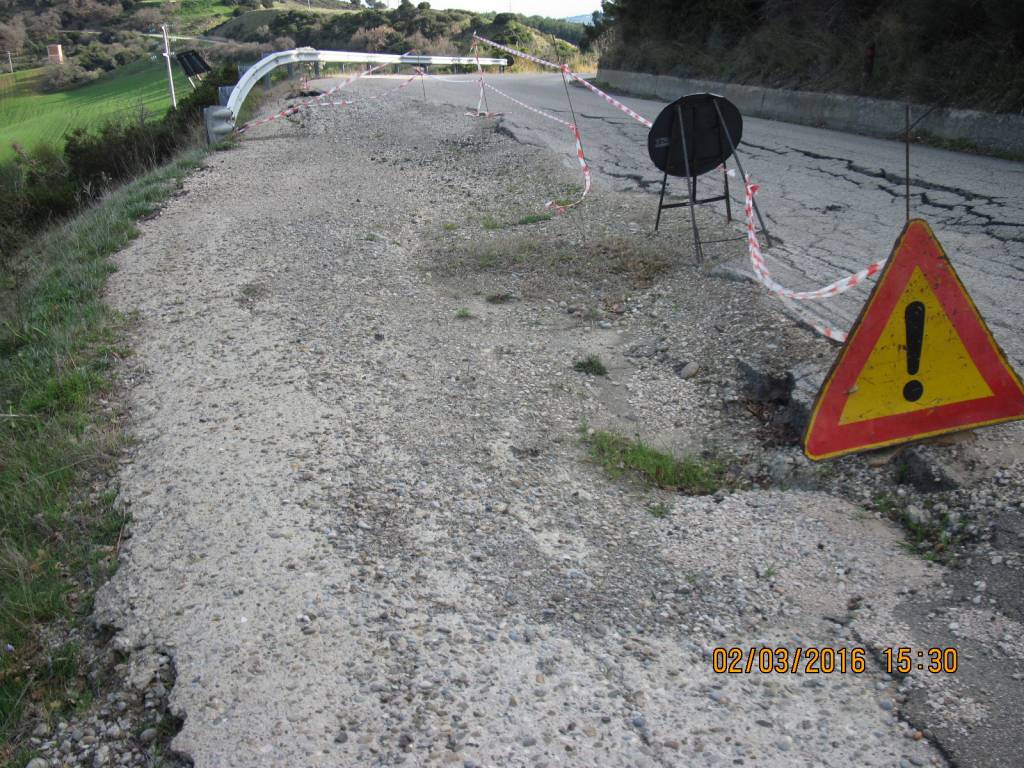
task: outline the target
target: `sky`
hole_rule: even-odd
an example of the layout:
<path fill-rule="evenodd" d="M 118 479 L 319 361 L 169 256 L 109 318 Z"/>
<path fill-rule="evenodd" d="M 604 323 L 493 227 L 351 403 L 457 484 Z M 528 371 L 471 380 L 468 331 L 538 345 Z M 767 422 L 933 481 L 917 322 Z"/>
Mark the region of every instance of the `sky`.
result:
<path fill-rule="evenodd" d="M 447 8 L 455 8 L 473 11 L 485 11 L 506 12 L 510 11 L 526 15 L 541 15 L 556 18 L 562 18 L 584 14 L 589 14 L 600 8 L 600 0 L 430 0 L 432 8 L 438 9 Z M 397 6 L 397 0 L 391 0 L 388 4 L 392 7 Z M 419 0 L 413 0 L 414 4 Z"/>

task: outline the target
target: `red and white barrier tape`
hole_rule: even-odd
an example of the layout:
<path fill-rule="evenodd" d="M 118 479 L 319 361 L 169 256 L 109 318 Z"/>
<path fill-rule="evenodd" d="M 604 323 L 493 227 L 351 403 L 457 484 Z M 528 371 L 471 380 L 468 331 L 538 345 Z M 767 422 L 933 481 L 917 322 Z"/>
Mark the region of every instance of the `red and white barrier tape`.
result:
<path fill-rule="evenodd" d="M 259 126 L 281 118 L 290 116 L 313 105 L 345 87 L 354 81 L 384 67 L 386 65 L 379 65 L 358 73 L 326 92 L 318 95 L 298 104 L 289 107 L 277 113 L 264 118 L 250 121 L 238 129 L 238 133 L 243 133 L 251 128 Z"/>
<path fill-rule="evenodd" d="M 882 263 L 875 263 L 858 273 L 816 291 L 804 292 L 795 292 L 783 287 L 772 278 L 765 264 L 756 232 L 753 207 L 753 198 L 759 187 L 747 178 L 745 185 L 746 192 L 744 209 L 746 220 L 748 246 L 752 268 L 757 279 L 767 288 L 778 295 L 784 301 L 788 302 L 794 299 L 821 298 L 833 295 L 849 288 L 880 270 Z M 808 321 L 815 330 L 830 339 L 845 343 L 848 333 L 842 330 Z M 837 284 L 848 283 L 845 287 L 830 293 Z"/>
<path fill-rule="evenodd" d="M 751 262 L 755 271 L 764 278 L 762 282 L 774 292 L 788 299 L 799 301 L 820 300 L 833 297 L 858 285 L 880 272 L 884 266 L 885 260 L 873 263 L 861 270 L 835 281 L 827 286 L 810 291 L 794 291 L 782 286 L 772 279 L 764 261 L 756 235 L 752 227 L 752 208 L 753 194 L 758 190 L 758 186 L 747 181 L 746 188 L 746 197 L 745 210 L 747 217 L 748 240 Z"/>
<path fill-rule="evenodd" d="M 466 112 L 466 115 L 477 117 L 497 117 L 502 113 L 486 111 L 483 108 L 486 102 L 485 93 L 485 83 L 483 77 L 483 70 L 480 62 L 477 43 L 474 41 L 472 45 L 471 50 L 476 60 L 478 75 L 477 81 L 479 86 L 478 104 L 475 112 Z"/>
<path fill-rule="evenodd" d="M 579 199 L 571 203 L 563 205 L 553 200 L 546 203 L 545 207 L 553 210 L 561 216 L 567 209 L 575 206 L 582 202 L 591 189 L 592 183 L 591 171 L 583 153 L 581 137 L 577 126 L 556 116 L 525 103 L 513 97 L 488 83 L 484 83 L 486 87 L 505 98 L 523 108 L 538 115 L 562 125 L 569 129 L 573 135 L 577 156 L 584 178 L 584 190 Z"/>
<path fill-rule="evenodd" d="M 480 36 L 474 33 L 474 39 L 515 56 L 523 58 L 553 69 L 557 69 L 577 81 L 612 105 L 619 109 L 648 128 L 652 126 L 652 122 L 617 100 L 579 75 L 573 72 L 565 65 L 560 65 L 504 45 Z"/>
<path fill-rule="evenodd" d="M 548 119 L 559 123 L 566 127 L 571 127 L 571 123 L 558 117 L 523 102 L 513 97 L 501 90 L 495 87 L 489 83 L 485 83 L 485 87 L 497 93 L 508 100 L 527 110 L 537 114 Z"/>
<path fill-rule="evenodd" d="M 578 128 L 575 124 L 569 124 L 568 126 L 574 137 L 577 156 L 584 178 L 584 189 L 579 199 L 571 203 L 564 205 L 560 204 L 553 200 L 548 202 L 545 207 L 552 209 L 559 215 L 564 214 L 567 209 L 580 204 L 590 191 L 592 183 L 591 172 L 585 158 L 582 147 L 580 134 Z"/>

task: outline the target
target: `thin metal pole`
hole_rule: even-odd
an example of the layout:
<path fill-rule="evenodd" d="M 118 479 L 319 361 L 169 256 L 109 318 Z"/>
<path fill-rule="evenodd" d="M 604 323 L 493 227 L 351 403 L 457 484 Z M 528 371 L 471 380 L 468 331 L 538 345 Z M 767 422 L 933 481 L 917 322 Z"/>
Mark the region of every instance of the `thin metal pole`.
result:
<path fill-rule="evenodd" d="M 13 76 L 14 72 L 14 69 L 13 64 L 12 55 L 10 51 L 7 51 L 7 53 L 9 64 L 10 72 Z"/>
<path fill-rule="evenodd" d="M 175 90 L 173 80 L 173 74 L 171 62 L 171 57 L 169 41 L 167 29 L 167 25 L 161 25 L 163 35 L 164 49 L 164 54 L 166 61 L 169 88 L 173 109 L 177 107 Z"/>
<path fill-rule="evenodd" d="M 480 94 L 484 107 L 485 112 L 489 114 L 490 112 L 483 80 L 483 70 L 479 60 L 478 44 L 475 38 L 475 29 L 472 34 L 471 52 L 475 57 L 480 87 Z"/>
<path fill-rule="evenodd" d="M 911 214 L 910 185 L 910 136 L 911 124 L 910 120 L 911 114 L 911 109 L 909 99 L 905 105 L 905 192 L 906 214 L 906 222 L 909 223 Z"/>
<path fill-rule="evenodd" d="M 691 170 L 681 107 L 677 102 L 676 107 L 676 120 L 681 140 L 684 162 L 684 168 L 688 180 L 689 192 L 689 210 L 694 237 L 695 251 L 696 258 L 699 264 L 703 264 L 703 255 L 697 226 L 695 210 L 696 198 L 696 177 L 691 175 Z"/>
<path fill-rule="evenodd" d="M 421 69 L 420 72 L 420 78 L 422 90 L 423 99 L 424 103 L 426 101 L 425 82 L 425 70 Z"/>
<path fill-rule="evenodd" d="M 727 221 L 732 222 L 731 207 L 731 201 L 729 189 L 727 162 L 723 161 L 722 166 L 724 170 L 723 174 L 724 190 L 727 217 Z"/>
<path fill-rule="evenodd" d="M 583 147 L 582 140 L 579 134 L 578 125 L 574 111 L 564 69 L 562 68 L 561 73 L 569 107 L 572 118 L 573 125 L 577 126 L 576 137 L 579 142 L 581 151 L 585 162 L 585 153 Z"/>
<path fill-rule="evenodd" d="M 666 189 L 668 172 L 666 170 L 664 174 L 661 186 L 661 190 L 657 215 L 656 220 L 655 230 L 657 233 L 660 223 L 660 219 L 662 214 L 662 210 L 664 206 L 664 200 Z M 667 160 L 666 162 L 666 169 L 667 167 Z"/>
<path fill-rule="evenodd" d="M 717 101 L 717 99 L 711 99 L 714 105 L 722 128 L 730 147 L 734 159 L 740 172 L 744 185 L 744 189 L 747 182 L 747 178 L 741 163 L 737 149 L 734 144 Z M 762 230 L 765 235 L 767 247 L 771 247 L 772 243 L 770 234 L 764 222 L 756 200 L 753 200 L 753 208 L 756 214 Z"/>

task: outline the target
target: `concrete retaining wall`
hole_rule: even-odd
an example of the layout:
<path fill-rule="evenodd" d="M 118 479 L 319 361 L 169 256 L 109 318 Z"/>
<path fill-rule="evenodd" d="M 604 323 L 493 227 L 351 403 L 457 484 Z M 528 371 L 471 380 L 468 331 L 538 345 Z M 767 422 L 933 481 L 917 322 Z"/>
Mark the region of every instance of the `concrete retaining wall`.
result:
<path fill-rule="evenodd" d="M 599 69 L 598 78 L 616 88 L 639 96 L 650 95 L 669 102 L 685 94 L 708 91 L 723 95 L 735 104 L 744 115 L 884 137 L 900 137 L 903 131 L 905 107 L 903 103 L 852 96 L 767 88 L 604 69 Z M 988 150 L 1024 155 L 1024 116 L 993 114 L 969 110 L 948 109 L 934 111 L 917 124 L 913 132 L 948 140 L 963 140 Z M 928 107 L 913 105 L 912 120 L 924 113 Z"/>

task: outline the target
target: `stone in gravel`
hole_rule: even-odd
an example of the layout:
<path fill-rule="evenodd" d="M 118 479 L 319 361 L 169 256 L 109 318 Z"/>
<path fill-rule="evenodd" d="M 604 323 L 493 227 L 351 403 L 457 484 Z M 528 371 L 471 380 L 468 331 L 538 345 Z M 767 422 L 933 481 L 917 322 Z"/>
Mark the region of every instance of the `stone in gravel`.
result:
<path fill-rule="evenodd" d="M 905 512 L 908 519 L 913 523 L 917 525 L 927 525 L 932 522 L 930 513 L 927 510 L 912 504 L 907 506 Z"/>
<path fill-rule="evenodd" d="M 49 763 L 43 758 L 37 757 L 30 760 L 24 768 L 49 768 Z"/>
<path fill-rule="evenodd" d="M 695 376 L 699 370 L 699 366 L 696 362 L 690 361 L 681 361 L 672 368 L 678 376 L 683 379 L 689 379 Z"/>

